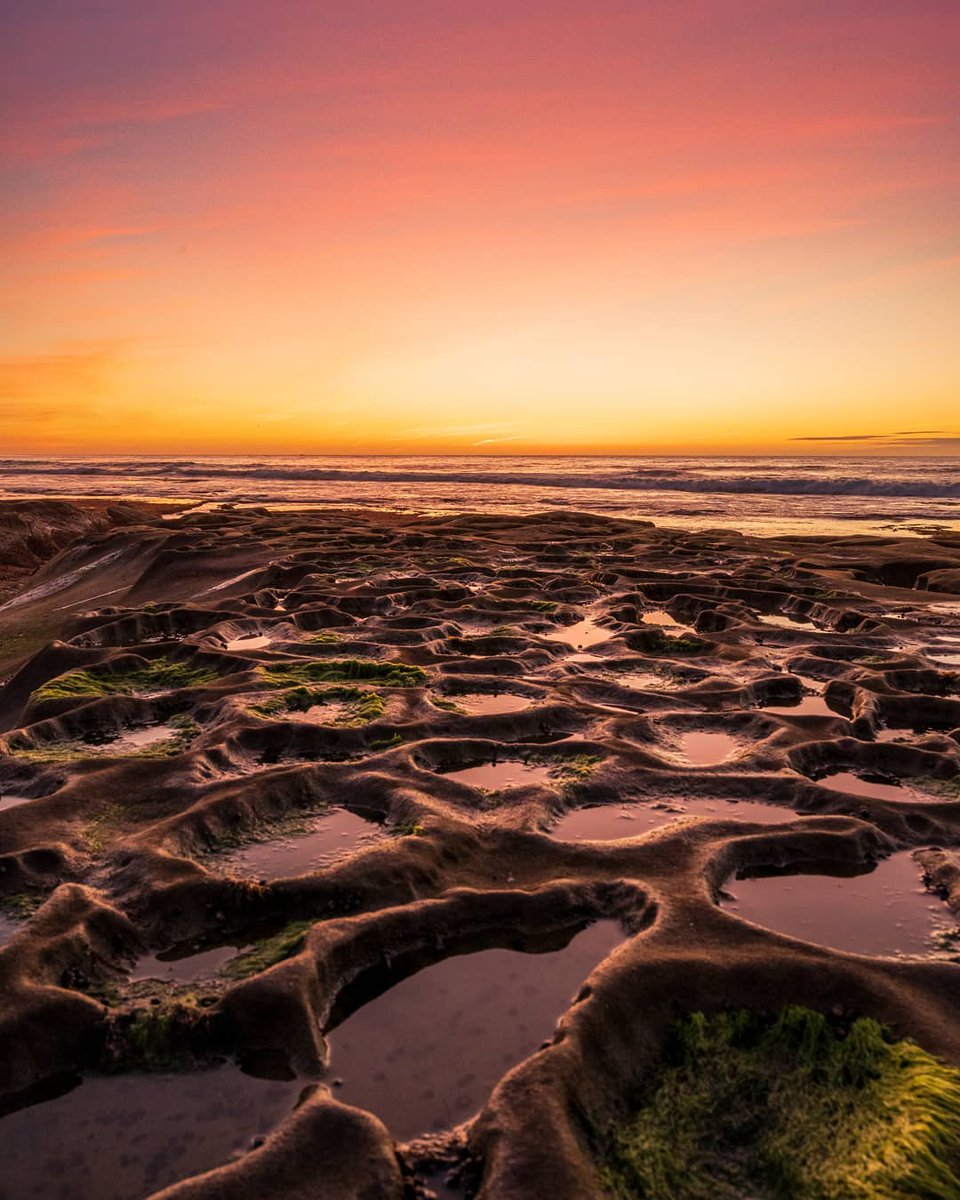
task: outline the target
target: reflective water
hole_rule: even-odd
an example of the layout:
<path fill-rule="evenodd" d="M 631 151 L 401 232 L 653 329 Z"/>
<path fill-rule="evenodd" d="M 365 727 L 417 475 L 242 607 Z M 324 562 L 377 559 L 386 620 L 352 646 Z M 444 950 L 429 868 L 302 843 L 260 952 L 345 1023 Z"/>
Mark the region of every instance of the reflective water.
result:
<path fill-rule="evenodd" d="M 952 927 L 947 908 L 923 887 L 921 871 L 909 852 L 900 852 L 881 862 L 873 870 L 857 875 L 800 874 L 760 878 L 730 880 L 724 887 L 731 897 L 721 902 L 742 918 L 793 937 L 838 949 L 875 956 L 924 955 L 933 950 L 936 935 Z"/>
<path fill-rule="evenodd" d="M 10 916 L 4 913 L 0 913 L 0 945 L 5 944 L 23 924 L 22 920 Z"/>
<path fill-rule="evenodd" d="M 700 766 L 716 765 L 729 760 L 736 754 L 740 747 L 737 741 L 727 733 L 704 731 L 690 731 L 677 735 L 674 739 L 680 755 L 687 763 Z"/>
<path fill-rule="evenodd" d="M 231 1064 L 211 1070 L 171 1075 L 127 1075 L 89 1078 L 65 1094 L 0 1118 L 0 1137 L 3 1147 L 0 1195 L 11 1200 L 138 1200 L 176 1181 L 227 1162 L 249 1148 L 254 1137 L 266 1134 L 292 1110 L 304 1082 L 268 1082 L 247 1077 Z"/>
<path fill-rule="evenodd" d="M 807 618 L 798 616 L 796 617 L 784 614 L 758 614 L 758 620 L 763 624 L 770 625 L 790 629 L 796 629 L 799 627 L 805 627 L 809 628 L 813 626 L 813 622 Z"/>
<path fill-rule="evenodd" d="M 377 824 L 345 809 L 335 808 L 317 818 L 309 819 L 302 830 L 265 841 L 258 841 L 211 858 L 208 865 L 239 875 L 271 880 L 296 876 L 323 868 L 383 836 Z"/>
<path fill-rule="evenodd" d="M 696 636 L 693 627 L 677 620 L 664 610 L 655 610 L 641 613 L 641 625 L 655 626 L 668 631 L 670 635 L 675 637 L 688 636 Z"/>
<path fill-rule="evenodd" d="M 805 693 L 800 701 L 793 705 L 763 705 L 763 711 L 774 714 L 788 716 L 824 716 L 835 717 L 840 715 L 831 709 L 822 695 Z"/>
<path fill-rule="evenodd" d="M 236 638 L 228 640 L 225 645 L 226 650 L 240 652 L 249 650 L 260 649 L 270 644 L 271 638 L 269 634 L 250 634 L 240 636 Z"/>
<path fill-rule="evenodd" d="M 477 788 L 494 791 L 510 787 L 528 786 L 532 784 L 549 784 L 552 780 L 551 772 L 556 769 L 555 764 L 527 763 L 514 760 L 503 760 L 496 762 L 485 763 L 444 773 L 450 778 Z"/>
<path fill-rule="evenodd" d="M 145 955 L 140 958 L 130 974 L 131 981 L 154 979 L 169 982 L 194 982 L 215 977 L 222 966 L 250 944 L 242 941 L 237 944 L 224 945 L 194 952 L 190 946 L 178 946 L 154 955 Z"/>
<path fill-rule="evenodd" d="M 665 690 L 674 684 L 673 680 L 659 673 L 650 671 L 637 671 L 619 674 L 614 681 L 619 685 L 637 690 L 656 691 Z"/>
<path fill-rule="evenodd" d="M 119 736 L 103 746 L 103 750 L 112 754 L 134 753 L 148 747 L 170 739 L 178 735 L 180 731 L 170 723 L 160 723 L 152 725 L 124 730 Z"/>
<path fill-rule="evenodd" d="M 334 700 L 326 703 L 315 704 L 304 710 L 290 710 L 281 714 L 281 718 L 289 721 L 329 726 L 333 726 L 351 719 L 355 716 L 355 706 L 343 701 Z"/>
<path fill-rule="evenodd" d="M 641 804 L 600 806 L 573 810 L 564 815 L 551 832 L 551 836 L 559 840 L 607 841 L 639 836 L 684 817 L 693 817 L 720 820 L 732 819 L 758 823 L 780 823 L 794 820 L 797 815 L 792 809 L 753 801 L 732 801 L 721 799 L 692 798 L 667 802 L 660 805 Z"/>
<path fill-rule="evenodd" d="M 494 715 L 523 710 L 535 702 L 531 698 L 504 692 L 505 693 L 475 693 L 451 695 L 445 698 L 470 715 Z"/>
<path fill-rule="evenodd" d="M 914 738 L 930 732 L 928 728 L 918 727 L 914 728 L 906 727 L 890 727 L 877 729 L 874 736 L 876 741 L 883 742 L 909 742 Z"/>
<path fill-rule="evenodd" d="M 921 801 L 929 798 L 909 787 L 895 782 L 859 776 L 851 772 L 840 772 L 816 778 L 816 782 L 833 789 L 851 794 L 880 800 L 909 801 Z"/>
<path fill-rule="evenodd" d="M 688 628 L 679 622 L 665 610 L 652 610 L 641 613 L 641 620 L 643 624 L 684 629 Z"/>
<path fill-rule="evenodd" d="M 182 730 L 172 723 L 166 722 L 122 730 L 113 738 L 105 741 L 85 740 L 68 740 L 52 743 L 64 757 L 93 758 L 110 758 L 141 754 L 153 747 L 171 742 L 171 749 L 175 749 L 174 739 L 182 737 Z"/>
<path fill-rule="evenodd" d="M 7 810 L 28 802 L 34 798 L 21 795 L 4 789 L 0 793 L 0 811 Z"/>
<path fill-rule="evenodd" d="M 865 534 L 890 537 L 891 524 L 906 537 L 916 532 L 914 522 L 943 524 L 956 529 L 956 470 L 943 458 L 871 460 L 866 480 L 850 480 L 849 459 L 828 457 L 642 458 L 579 456 L 535 457 L 509 456 L 481 461 L 472 456 L 269 457 L 197 458 L 175 460 L 83 459 L 83 474 L 62 457 L 5 467 L 0 490 L 16 485 L 18 495 L 146 497 L 260 504 L 300 509 L 313 506 L 383 507 L 422 512 L 517 512 L 541 514 L 555 506 L 559 488 L 575 509 L 615 517 L 638 518 L 688 530 L 725 528 L 758 535 Z M 678 493 L 694 494 L 696 511 L 677 514 Z M 64 586 L 62 577 L 47 588 Z"/>
<path fill-rule="evenodd" d="M 546 639 L 566 643 L 580 648 L 607 640 L 616 635 L 612 628 L 598 624 L 597 620 L 591 617 L 587 617 L 571 625 L 568 625 L 543 635 Z"/>
<path fill-rule="evenodd" d="M 399 1139 L 456 1125 L 477 1112 L 502 1074 L 538 1048 L 594 966 L 617 946 L 624 936 L 616 922 L 604 921 L 594 924 L 563 945 L 567 933 L 540 944 L 517 937 L 514 949 L 477 949 L 472 953 L 457 953 L 432 965 L 398 963 L 367 983 L 375 996 L 330 1032 L 330 1075 L 343 1081 L 334 1092 L 340 1100 L 374 1111 Z M 357 995 L 343 999 L 348 1009 L 363 1001 L 363 979 Z"/>

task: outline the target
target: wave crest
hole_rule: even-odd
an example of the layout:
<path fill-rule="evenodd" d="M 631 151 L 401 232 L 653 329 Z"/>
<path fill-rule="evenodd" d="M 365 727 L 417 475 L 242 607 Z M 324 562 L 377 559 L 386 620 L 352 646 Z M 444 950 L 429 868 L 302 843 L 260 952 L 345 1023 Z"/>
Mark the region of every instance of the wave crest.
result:
<path fill-rule="evenodd" d="M 679 492 L 696 494 L 830 496 L 960 499 L 960 479 L 940 466 L 935 473 L 921 474 L 913 463 L 899 474 L 837 476 L 826 472 L 812 475 L 809 464 L 790 468 L 796 473 L 741 473 L 731 469 L 717 475 L 684 471 L 658 471 L 651 467 L 603 472 L 522 470 L 518 471 L 463 469 L 462 463 L 445 469 L 361 468 L 300 465 L 282 461 L 112 460 L 85 461 L 0 459 L 0 478 L 29 476 L 117 477 L 130 480 L 230 480 L 235 483 L 271 481 L 293 483 L 327 482 L 439 484 L 483 486 L 525 486 L 556 489 L 592 489 L 634 492 Z"/>

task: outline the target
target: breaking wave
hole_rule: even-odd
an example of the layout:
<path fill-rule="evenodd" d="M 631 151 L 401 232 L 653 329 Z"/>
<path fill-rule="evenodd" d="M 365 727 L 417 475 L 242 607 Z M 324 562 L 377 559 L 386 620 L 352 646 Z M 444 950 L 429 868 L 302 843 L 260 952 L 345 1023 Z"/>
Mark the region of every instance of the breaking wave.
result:
<path fill-rule="evenodd" d="M 960 471 L 950 463 L 905 463 L 899 471 L 888 459 L 877 473 L 840 474 L 835 463 L 819 471 L 810 464 L 777 463 L 776 469 L 749 472 L 734 467 L 699 470 L 693 467 L 669 470 L 648 467 L 625 469 L 623 459 L 604 467 L 595 459 L 588 470 L 577 469 L 585 460 L 526 460 L 516 469 L 478 469 L 463 459 L 446 460 L 445 465 L 411 468 L 385 465 L 359 467 L 323 465 L 287 460 L 150 459 L 54 460 L 0 459 L 0 482 L 25 477 L 124 478 L 132 482 L 150 480 L 263 484 L 270 482 L 306 485 L 313 483 L 423 484 L 613 490 L 625 492 L 677 492 L 710 495 L 826 496 L 960 499 Z"/>

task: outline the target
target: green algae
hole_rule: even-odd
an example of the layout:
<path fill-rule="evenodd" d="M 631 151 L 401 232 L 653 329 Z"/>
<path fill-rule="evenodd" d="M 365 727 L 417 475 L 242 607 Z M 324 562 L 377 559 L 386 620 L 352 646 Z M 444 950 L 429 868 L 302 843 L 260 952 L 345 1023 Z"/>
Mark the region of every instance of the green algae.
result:
<path fill-rule="evenodd" d="M 929 776 L 917 777 L 914 781 L 919 790 L 934 794 L 945 800 L 954 801 L 960 800 L 960 774 L 947 779 L 939 779 Z"/>
<path fill-rule="evenodd" d="M 31 893 L 12 893 L 0 896 L 0 912 L 13 918 L 26 921 L 40 907 L 47 897 L 41 894 Z"/>
<path fill-rule="evenodd" d="M 398 731 L 386 738 L 375 740 L 370 743 L 370 748 L 377 751 L 395 748 L 404 744 L 404 735 Z"/>
<path fill-rule="evenodd" d="M 192 1061 L 191 1044 L 194 1040 L 197 1023 L 203 1018 L 196 996 L 191 993 L 173 997 L 163 998 L 160 1004 L 134 1011 L 119 1043 L 113 1046 L 113 1069 L 133 1069 L 156 1073 L 182 1068 Z"/>
<path fill-rule="evenodd" d="M 217 673 L 209 669 L 193 667 L 186 663 L 174 662 L 161 658 L 150 662 L 145 667 L 123 672 L 111 672 L 98 668 L 75 670 L 59 676 L 42 685 L 32 694 L 35 701 L 118 695 L 130 695 L 208 685 L 217 681 Z"/>
<path fill-rule="evenodd" d="M 581 781 L 590 777 L 595 769 L 603 760 L 602 755 L 584 753 L 566 759 L 559 763 L 551 773 L 560 779 L 570 782 Z"/>
<path fill-rule="evenodd" d="M 170 736 L 154 743 L 134 749 L 117 748 L 112 741 L 94 742 L 75 739 L 38 744 L 33 744 L 25 736 L 11 738 L 7 747 L 9 753 L 19 759 L 38 764 L 67 762 L 82 759 L 116 757 L 146 759 L 158 759 L 172 757 L 184 752 L 200 732 L 200 727 L 190 718 L 181 714 L 171 718 L 169 724 L 174 728 Z"/>
<path fill-rule="evenodd" d="M 303 662 L 277 663 L 259 667 L 257 671 L 267 686 L 277 688 L 307 687 L 320 683 L 351 683 L 357 681 L 369 681 L 392 687 L 412 687 L 422 684 L 427 678 L 426 673 L 419 667 L 394 661 L 386 662 L 353 659 L 339 660 L 332 659 Z"/>
<path fill-rule="evenodd" d="M 421 822 L 411 820 L 387 827 L 390 835 L 397 837 L 423 836 L 427 830 Z"/>
<path fill-rule="evenodd" d="M 341 726 L 357 726 L 366 724 L 379 718 L 386 712 L 387 700 L 377 692 L 365 689 L 347 687 L 313 688 L 302 686 L 286 691 L 257 704 L 251 705 L 251 711 L 263 717 L 273 717 L 292 712 L 304 712 L 315 706 L 342 703 L 349 707 L 346 714 L 331 723 Z"/>
<path fill-rule="evenodd" d="M 127 805 L 119 803 L 106 804 L 86 825 L 83 834 L 88 851 L 93 854 L 100 854 L 118 834 L 127 816 Z"/>
<path fill-rule="evenodd" d="M 672 636 L 657 628 L 641 629 L 642 630 L 632 636 L 632 641 L 645 653 L 655 655 L 690 655 L 702 653 L 711 648 L 709 643 L 697 637 L 690 635 Z"/>
<path fill-rule="evenodd" d="M 259 940 L 248 950 L 227 962 L 221 971 L 222 975 L 229 979 L 237 980 L 249 978 L 296 954 L 301 950 L 307 933 L 313 925 L 314 921 L 302 920 L 289 923 L 278 933 L 270 937 Z"/>
<path fill-rule="evenodd" d="M 788 1007 L 775 1020 L 738 1010 L 708 1018 L 698 1012 L 683 1019 L 672 1031 L 665 1068 L 637 1114 L 613 1132 L 601 1173 L 610 1194 L 622 1200 L 743 1200 L 744 1196 L 774 1200 L 960 1200 L 960 1071 L 945 1066 L 910 1041 L 894 1042 L 875 1020 L 860 1018 L 845 1033 L 808 1008 Z"/>

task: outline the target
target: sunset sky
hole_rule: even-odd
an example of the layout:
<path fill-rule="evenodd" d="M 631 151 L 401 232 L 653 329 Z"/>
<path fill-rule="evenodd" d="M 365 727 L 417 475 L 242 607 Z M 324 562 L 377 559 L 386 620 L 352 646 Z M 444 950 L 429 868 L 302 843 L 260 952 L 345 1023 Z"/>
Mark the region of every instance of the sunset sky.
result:
<path fill-rule="evenodd" d="M 353 0 L 6 0 L 0 11 L 2 279 L 0 294 L 0 448 L 7 453 L 184 452 L 960 452 L 960 2 L 952 0 Z"/>

